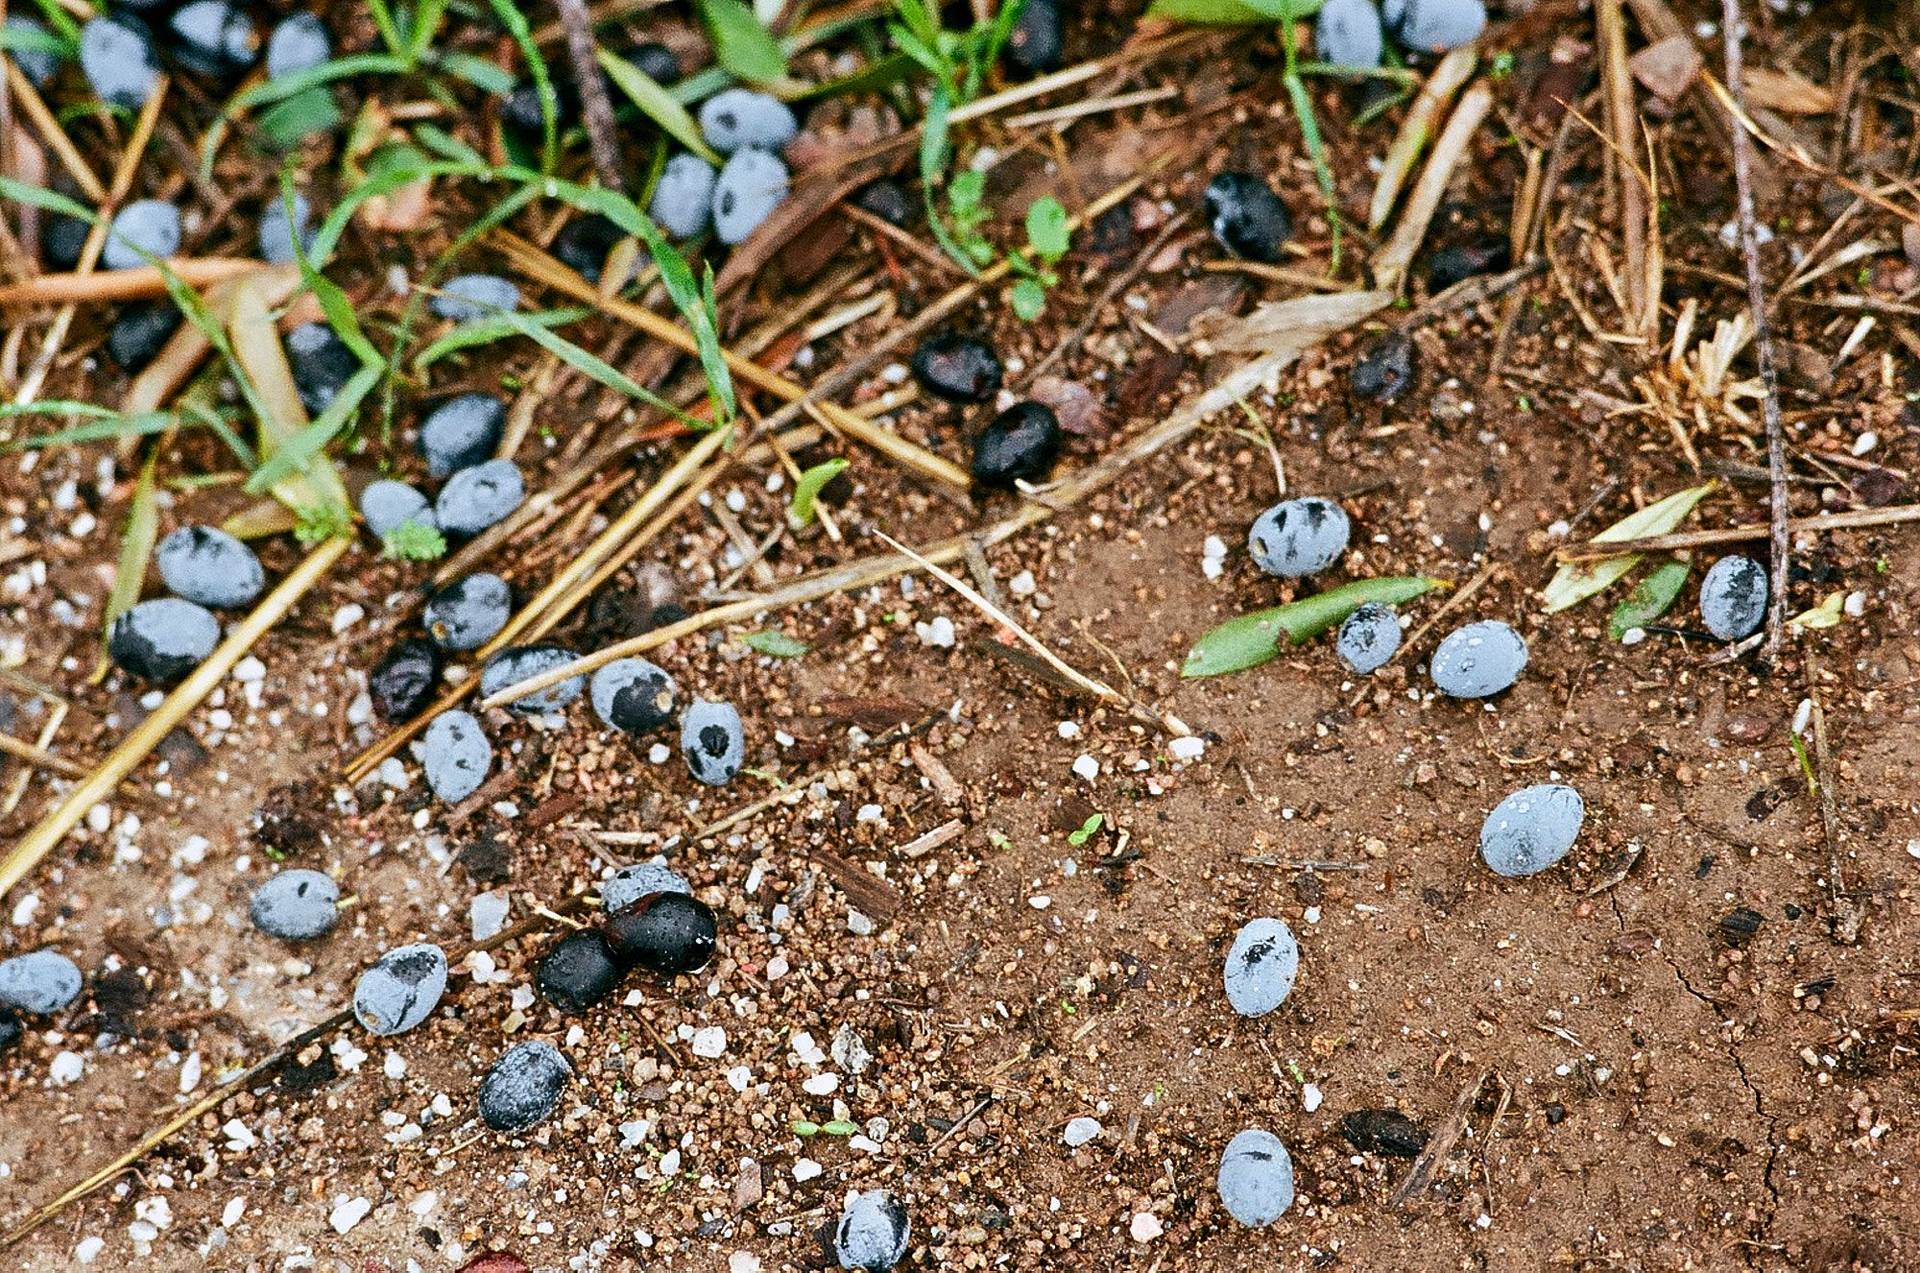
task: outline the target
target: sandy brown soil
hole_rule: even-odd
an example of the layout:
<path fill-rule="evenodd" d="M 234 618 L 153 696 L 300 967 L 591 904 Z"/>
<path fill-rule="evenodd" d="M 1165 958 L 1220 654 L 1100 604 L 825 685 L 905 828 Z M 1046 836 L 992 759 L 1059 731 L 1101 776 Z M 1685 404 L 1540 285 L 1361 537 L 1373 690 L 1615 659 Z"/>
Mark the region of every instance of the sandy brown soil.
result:
<path fill-rule="evenodd" d="M 1211 745 L 1190 765 L 1132 721 L 1056 694 L 992 653 L 993 625 L 923 576 L 677 644 L 660 657 L 685 687 L 746 709 L 753 773 L 716 792 L 606 732 L 577 704 L 560 730 L 495 718 L 513 778 L 449 814 L 403 751 L 408 787 L 341 784 L 342 765 L 381 732 L 355 705 L 372 659 L 402 632 L 422 572 L 359 549 L 263 643 L 257 704 L 233 681 L 125 792 L 11 895 L 0 950 L 56 944 L 88 971 L 88 996 L 1 1058 L 0 1214 L 13 1223 L 232 1071 L 331 1011 L 382 948 L 412 940 L 464 941 L 474 894 L 506 888 L 514 922 L 593 884 L 607 866 L 664 851 L 722 917 L 721 956 L 701 975 L 647 983 L 574 1020 L 530 995 L 539 936 L 467 965 L 429 1026 L 389 1041 L 351 1030 L 187 1128 L 106 1190 L 67 1209 L 7 1258 L 28 1269 L 70 1268 L 83 1240 L 102 1239 L 95 1267 L 448 1269 L 495 1249 L 540 1268 L 825 1268 L 821 1236 L 850 1188 L 889 1187 L 912 1207 L 915 1268 L 1920 1268 L 1914 1075 L 1920 815 L 1910 788 L 1920 701 L 1920 543 L 1905 527 L 1805 539 L 1791 611 L 1857 589 L 1864 614 L 1794 641 L 1782 665 L 1715 663 L 1696 632 L 1609 642 L 1605 600 L 1543 620 L 1551 525 L 1580 516 L 1575 539 L 1692 480 L 1661 423 L 1611 417 L 1579 388 L 1635 396 L 1544 278 L 1531 282 L 1506 378 L 1485 382 L 1501 306 L 1492 302 L 1422 327 L 1420 390 L 1392 408 L 1348 402 L 1344 376 L 1364 333 L 1333 341 L 1252 408 L 1274 435 L 1292 492 L 1343 495 L 1357 532 L 1336 578 L 1415 572 L 1484 583 L 1454 616 L 1507 618 L 1531 637 L 1533 661 L 1516 689 L 1489 705 L 1436 699 L 1422 669 L 1436 632 L 1370 680 L 1348 677 L 1323 641 L 1237 677 L 1182 682 L 1178 663 L 1205 628 L 1288 595 L 1238 548 L 1277 487 L 1267 449 L 1227 421 L 987 559 L 1011 612 L 1067 659 L 1191 723 Z M 138 685 L 87 682 L 130 475 L 97 483 L 103 450 L 5 463 L 5 662 L 74 699 L 60 754 L 96 757 L 139 716 Z M 1210 377 L 1201 360 L 1166 362 L 1126 319 L 1258 295 L 1200 271 L 1213 246 L 1193 235 L 1166 268 L 1147 271 L 1063 371 L 1099 391 L 1114 429 L 1132 431 Z M 1795 423 L 1798 445 L 1842 453 L 1868 427 L 1887 472 L 1920 465 L 1908 356 L 1878 338 Z M 1475 857 L 1480 819 L 1510 789 L 1555 778 L 1582 790 L 1589 819 L 1567 864 L 1527 881 L 1494 878 Z M 863 454 L 834 510 L 849 541 L 786 543 L 772 560 L 778 577 L 876 550 L 864 528 L 925 540 L 969 523 Z M 476 1080 L 510 1040 L 557 1043 L 579 1070 L 557 1117 L 520 1140 L 484 1131 L 473 1114 Z M 276 856 L 335 873 L 357 901 L 330 938 L 293 950 L 254 934 L 244 907 Z M 1300 1201 L 1269 1231 L 1235 1226 L 1212 1189 L 1220 1147 L 1248 1125 L 1276 1131 L 1294 1153 Z M 1262 913 L 1287 919 L 1303 948 L 1299 989 L 1269 1018 L 1237 1020 L 1220 994 L 1220 960 L 1240 922 Z M 1349 1145 L 1342 1115 L 1391 1107 L 1435 1129 L 1460 1133 L 1420 1198 L 1390 1202 L 1410 1164 Z M 1808 696 L 1825 709 L 1843 897 L 1865 914 L 1858 943 L 1839 942 L 1822 815 L 1789 744 L 1789 723 Z M 1226 147 L 1138 207 L 1192 208 L 1214 159 L 1292 156 L 1288 123 L 1244 110 L 1217 118 Z M 725 569 L 722 527 L 698 511 L 650 554 L 693 609 Z M 787 495 L 745 471 L 717 485 L 755 539 L 777 524 Z M 1687 205 L 1694 259 L 1726 272 L 1724 188 Z M 1031 366 L 1059 331 L 1018 329 L 997 302 L 969 312 Z M 898 427 L 963 461 L 959 412 L 914 407 Z M 1705 505 L 1699 525 L 1759 517 L 1765 489 L 1735 482 Z M 756 656 L 733 637 L 773 625 L 814 645 L 798 660 Z M 688 838 L 770 792 L 775 775 L 799 794 L 708 839 Z M 180 493 L 163 524 L 231 512 L 220 491 Z M 65 786 L 36 776 L 4 832 L 14 836 Z M 1461 208 L 1512 175 L 1486 138 L 1486 170 L 1458 189 Z M 1130 259 L 1122 249 L 1067 285 L 1081 299 Z M 814 351 L 826 367 L 874 333 L 856 326 Z M 1070 1151 L 1060 1129 L 1087 1113 L 1103 1137 Z M 1285 187 L 1313 241 L 1311 175 Z M 1830 351 L 1840 340 L 1802 310 L 1795 335 Z M 1725 430 L 1700 449 L 1751 461 L 1749 442 Z M 1781 233 L 1809 243 L 1826 223 L 1812 205 Z M 1218 581 L 1201 570 L 1208 534 L 1231 548 Z M 946 616 L 957 646 L 930 646 L 915 626 Z M 840 1119 L 858 1134 L 796 1136 L 792 1124 Z M 34 735 L 40 720 L 16 698 L 9 733 Z M 50 1081 L 65 1051 L 85 1059 L 77 1082 Z M 1742 298 L 1719 287 L 1702 309 L 1730 317 Z M 1750 937 L 1722 922 L 1743 907 L 1763 917 Z M 697 1056 L 695 1034 L 717 1026 L 725 1051 Z M 1691 589 L 1667 621 L 1697 627 Z M 1115 445 L 1081 438 L 1070 465 Z"/>

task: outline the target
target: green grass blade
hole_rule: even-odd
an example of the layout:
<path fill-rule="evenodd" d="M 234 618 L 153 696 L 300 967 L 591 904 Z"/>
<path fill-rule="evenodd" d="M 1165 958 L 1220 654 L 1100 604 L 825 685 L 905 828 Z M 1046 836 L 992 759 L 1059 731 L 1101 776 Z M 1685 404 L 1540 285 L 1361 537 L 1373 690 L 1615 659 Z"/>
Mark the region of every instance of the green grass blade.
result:
<path fill-rule="evenodd" d="M 597 59 L 613 84 L 664 131 L 693 153 L 718 167 L 724 161 L 705 141 L 697 124 L 689 112 L 660 85 L 628 61 L 601 48 L 597 50 Z"/>
<path fill-rule="evenodd" d="M 438 53 L 432 61 L 438 69 L 488 94 L 504 96 L 512 92 L 515 82 L 513 76 L 492 62 L 457 50 Z"/>
<path fill-rule="evenodd" d="M 256 121 L 256 130 L 267 149 L 276 152 L 288 152 L 307 137 L 333 131 L 343 120 L 330 90 L 315 88 L 276 103 L 260 114 Z"/>
<path fill-rule="evenodd" d="M 530 339 L 588 378 L 669 414 L 691 428 L 702 430 L 712 427 L 711 423 L 693 418 L 590 352 L 554 333 L 545 326 L 516 311 L 495 309 L 488 317 L 503 323 L 517 333 Z"/>
<path fill-rule="evenodd" d="M 258 84 L 236 95 L 229 104 L 225 113 L 230 116 L 286 99 L 337 80 L 365 74 L 392 74 L 404 72 L 407 68 L 403 59 L 390 54 L 364 53 L 336 58 L 299 72 Z"/>
<path fill-rule="evenodd" d="M 798 478 L 787 512 L 791 523 L 802 527 L 810 525 L 817 519 L 817 499 L 822 489 L 849 466 L 848 459 L 836 457 L 808 468 Z"/>
<path fill-rule="evenodd" d="M 444 18 L 449 0 L 418 0 L 411 21 L 406 55 L 409 63 L 418 64 L 431 47 L 433 39 L 438 32 Z"/>
<path fill-rule="evenodd" d="M 166 412 L 149 412 L 128 416 L 89 404 L 63 401 L 53 401 L 0 408 L 0 418 L 25 414 L 82 415 L 92 417 L 88 422 L 53 432 L 35 435 L 0 444 L 0 455 L 108 440 L 143 436 L 164 430 L 175 423 L 175 416 Z"/>
<path fill-rule="evenodd" d="M 776 629 L 740 635 L 738 639 L 741 643 L 757 653 L 779 658 L 799 658 L 811 650 L 811 645 Z"/>
<path fill-rule="evenodd" d="M 328 444 L 343 431 L 363 400 L 378 385 L 385 363 L 376 361 L 362 366 L 341 388 L 319 417 L 275 448 L 271 454 L 248 479 L 244 487 L 250 494 L 263 494 L 305 469 L 309 461 L 320 454 Z"/>
<path fill-rule="evenodd" d="M 460 323 L 415 355 L 411 365 L 416 372 L 424 372 L 435 363 L 456 352 L 493 343 L 517 333 L 518 329 L 490 314 Z M 546 328 L 554 328 L 578 321 L 595 311 L 586 307 L 571 307 L 527 313 L 525 318 Z"/>
<path fill-rule="evenodd" d="M 558 148 L 558 103 L 551 75 L 540 55 L 525 17 L 515 0 L 488 0 L 493 11 L 519 47 L 534 83 L 541 112 L 543 137 L 541 167 L 543 174 L 552 173 L 557 162 Z"/>
<path fill-rule="evenodd" d="M 788 69 L 786 57 L 779 44 L 742 0 L 698 0 L 698 7 L 713 41 L 716 61 L 739 79 L 752 83 L 766 83 L 785 78 Z"/>
<path fill-rule="evenodd" d="M 0 196 L 14 201 L 77 218 L 91 224 L 98 219 L 93 210 L 65 195 L 11 178 L 0 176 Z"/>
<path fill-rule="evenodd" d="M 1427 577 L 1383 577 L 1355 581 L 1287 604 L 1242 615 L 1208 631 L 1191 647 L 1180 674 L 1187 678 L 1217 676 L 1262 665 L 1277 656 L 1282 638 L 1290 645 L 1298 645 L 1344 621 L 1357 607 L 1370 602 L 1393 605 L 1412 600 L 1435 588 L 1448 586 L 1444 580 Z"/>
<path fill-rule="evenodd" d="M 131 498 L 112 587 L 106 602 L 102 634 L 103 647 L 117 619 L 137 603 L 144 586 L 146 571 L 157 538 L 158 516 L 155 494 L 155 467 L 159 452 L 151 449 L 143 464 Z"/>
<path fill-rule="evenodd" d="M 81 28 L 75 18 L 65 10 L 58 0 L 35 0 L 45 22 L 74 50 L 76 55 L 81 36 Z"/>

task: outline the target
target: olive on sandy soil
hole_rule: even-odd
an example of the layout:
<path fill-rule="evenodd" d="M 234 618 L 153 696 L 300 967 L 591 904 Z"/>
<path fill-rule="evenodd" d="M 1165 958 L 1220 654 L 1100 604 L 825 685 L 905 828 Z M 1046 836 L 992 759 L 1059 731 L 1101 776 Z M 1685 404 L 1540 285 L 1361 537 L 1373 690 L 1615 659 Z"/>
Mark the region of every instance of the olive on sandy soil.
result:
<path fill-rule="evenodd" d="M 703 233 L 712 221 L 713 193 L 719 172 L 706 160 L 689 152 L 671 156 L 662 170 L 648 207 L 649 213 L 668 235 L 678 238 L 687 238 Z"/>
<path fill-rule="evenodd" d="M 736 708 L 729 703 L 695 699 L 682 717 L 681 750 L 692 775 L 703 784 L 717 786 L 730 782 L 744 764 L 745 740 L 741 718 Z"/>
<path fill-rule="evenodd" d="M 430 528 L 437 526 L 431 504 L 426 495 L 410 484 L 393 479 L 376 479 L 363 489 L 360 500 L 360 511 L 369 531 L 377 537 L 383 537 L 408 523 Z"/>
<path fill-rule="evenodd" d="M 644 895 L 610 913 L 603 929 L 615 957 L 626 967 L 638 967 L 666 977 L 699 970 L 713 957 L 718 926 L 712 908 L 684 891 L 664 891 Z"/>
<path fill-rule="evenodd" d="M 1299 955 L 1297 943 L 1288 926 L 1277 918 L 1261 917 L 1250 921 L 1239 930 L 1226 958 L 1223 977 L 1226 995 L 1233 1010 L 1243 1017 L 1260 1017 L 1278 1008 L 1290 994 L 1298 974 Z"/>
<path fill-rule="evenodd" d="M 419 943 L 390 950 L 360 976 L 355 985 L 352 1005 L 355 1017 L 364 1028 L 377 1035 L 388 1036 L 409 1031 L 427 1020 L 446 989 L 449 965 L 442 949 L 430 943 Z"/>
<path fill-rule="evenodd" d="M 428 706 L 439 678 L 441 665 L 438 650 L 429 642 L 415 638 L 404 638 L 389 649 L 369 674 L 369 690 L 375 709 L 385 721 L 396 722 L 410 719 Z"/>
<path fill-rule="evenodd" d="M 447 281 L 439 289 L 440 293 L 429 300 L 429 310 L 437 316 L 456 321 L 468 321 L 488 316 L 497 311 L 519 309 L 521 297 L 518 287 L 506 278 L 492 274 L 475 273 L 458 276 Z"/>
<path fill-rule="evenodd" d="M 493 757 L 493 749 L 478 720 L 470 712 L 450 710 L 435 716 L 422 738 L 423 766 L 429 786 L 442 801 L 455 804 L 475 792 L 485 780 Z"/>
<path fill-rule="evenodd" d="M 288 941 L 311 940 L 324 935 L 334 927 L 338 918 L 339 889 L 335 881 L 323 872 L 307 869 L 291 869 L 278 872 L 256 890 L 250 902 L 250 917 L 255 927 L 273 937 Z"/>
<path fill-rule="evenodd" d="M 478 1088 L 478 1109 L 484 1123 L 494 1131 L 518 1132 L 536 1125 L 552 1114 L 573 1073 L 564 1056 L 546 1042 L 530 1041 L 513 1046 L 489 1070 Z"/>
<path fill-rule="evenodd" d="M 1528 650 L 1524 638 L 1506 623 L 1492 619 L 1467 624 L 1446 636 L 1435 650 L 1428 669 L 1435 686 L 1449 696 L 1460 698 L 1481 698 L 1498 694 L 1511 687 L 1527 666 Z"/>
<path fill-rule="evenodd" d="M 128 373 L 137 372 L 151 362 L 177 330 L 182 320 L 181 312 L 169 302 L 135 302 L 122 309 L 107 334 L 105 346 L 110 358 Z"/>
<path fill-rule="evenodd" d="M 0 1008 L 0 1051 L 11 1049 L 25 1036 L 25 1025 L 14 1011 L 8 1008 Z"/>
<path fill-rule="evenodd" d="M 912 216 L 912 202 L 906 190 L 899 183 L 887 178 L 878 178 L 859 188 L 851 197 L 851 202 L 861 209 L 894 226 L 904 226 Z"/>
<path fill-rule="evenodd" d="M 463 651 L 478 648 L 502 630 L 512 615 L 512 592 L 504 580 L 492 573 L 478 572 L 447 584 L 428 599 L 423 609 L 423 626 L 436 645 L 447 651 Z"/>
<path fill-rule="evenodd" d="M 1500 802 L 1487 816 L 1480 833 L 1480 852 L 1483 862 L 1497 874 L 1512 878 L 1527 877 L 1557 864 L 1569 851 L 1583 826 L 1585 809 L 1582 797 L 1573 787 L 1559 784 L 1538 784 L 1515 791 Z"/>
<path fill-rule="evenodd" d="M 76 268 L 91 228 L 87 222 L 78 218 L 55 212 L 43 214 L 39 236 L 41 252 L 45 265 L 55 270 L 68 271 Z"/>
<path fill-rule="evenodd" d="M 1374 1153 L 1409 1159 L 1416 1158 L 1428 1142 L 1429 1134 L 1404 1114 L 1392 1109 L 1364 1109 L 1350 1112 L 1343 1116 L 1340 1125 L 1342 1136 L 1356 1149 L 1363 1153 Z"/>
<path fill-rule="evenodd" d="M 159 199 L 141 199 L 128 204 L 113 217 L 100 260 L 103 267 L 109 269 L 124 269 L 147 265 L 147 255 L 162 258 L 171 257 L 178 249 L 181 238 L 181 222 L 178 207 Z"/>
<path fill-rule="evenodd" d="M 599 282 L 607 256 L 626 234 L 615 222 L 599 214 L 581 214 L 570 219 L 553 240 L 551 250 L 555 258 L 590 282 Z M 702 200 L 702 216 L 706 214 L 707 204 Z"/>
<path fill-rule="evenodd" d="M 193 0 L 173 12 L 168 25 L 174 38 L 169 51 L 182 66 L 197 73 L 217 77 L 236 74 L 251 66 L 258 58 L 260 38 L 251 18 L 247 13 L 223 0 Z"/>
<path fill-rule="evenodd" d="M 1319 61 L 1336 66 L 1371 69 L 1379 66 L 1384 55 L 1385 43 L 1380 14 L 1372 0 L 1326 0 L 1317 16 L 1315 31 L 1315 51 Z"/>
<path fill-rule="evenodd" d="M 1358 607 L 1340 626 L 1336 640 L 1336 653 L 1354 673 L 1366 675 L 1385 665 L 1397 650 L 1403 637 L 1398 615 L 1389 606 L 1370 602 Z"/>
<path fill-rule="evenodd" d="M 285 344 L 296 389 L 304 406 L 314 415 L 324 412 L 359 367 L 359 361 L 349 348 L 326 323 L 315 322 L 299 325 L 286 335 Z"/>
<path fill-rule="evenodd" d="M 45 948 L 0 961 L 0 1004 L 34 1015 L 50 1015 L 68 1006 L 79 996 L 83 983 L 81 971 L 73 960 L 55 950 Z"/>
<path fill-rule="evenodd" d="M 981 403 L 991 400 L 1002 386 L 1003 366 L 992 346 L 979 338 L 950 332 L 932 336 L 920 344 L 910 359 L 911 373 L 922 389 L 936 397 L 955 403 Z"/>
<path fill-rule="evenodd" d="M 545 999 L 563 1011 L 573 1013 L 585 1011 L 601 1001 L 616 988 L 622 971 L 605 936 L 593 928 L 570 932 L 554 944 L 538 962 L 534 978 L 536 988 Z"/>
<path fill-rule="evenodd" d="M 112 625 L 108 643 L 109 655 L 116 664 L 136 676 L 159 683 L 175 682 L 188 674 L 211 654 L 221 639 L 219 622 L 209 609 L 190 601 L 168 596 L 138 603 L 119 616 Z"/>
<path fill-rule="evenodd" d="M 1295 1194 L 1293 1166 L 1288 1152 L 1279 1138 L 1262 1129 L 1246 1129 L 1234 1136 L 1223 1153 L 1215 1185 L 1227 1212 L 1242 1225 L 1260 1228 L 1272 1224 L 1291 1207 Z"/>
<path fill-rule="evenodd" d="M 436 525 L 447 535 L 467 537 L 477 535 L 510 515 L 524 499 L 524 481 L 519 468 L 511 461 L 497 458 L 458 470 L 442 488 L 435 504 Z"/>
<path fill-rule="evenodd" d="M 988 488 L 1013 489 L 1017 482 L 1039 483 L 1048 477 L 1062 450 L 1063 436 L 1058 419 L 1052 410 L 1036 401 L 1019 402 L 998 414 L 976 438 L 970 472 L 975 483 Z"/>
<path fill-rule="evenodd" d="M 160 78 L 159 64 L 148 29 L 138 18 L 128 15 L 111 15 L 92 18 L 82 29 L 79 56 L 82 72 L 98 97 L 107 104 L 137 111 L 152 93 Z"/>
<path fill-rule="evenodd" d="M 748 149 L 738 151 L 726 162 L 714 184 L 711 206 L 716 237 L 723 243 L 731 245 L 741 243 L 762 224 L 787 197 L 789 189 L 789 172 L 784 162 L 767 150 Z"/>
<path fill-rule="evenodd" d="M 311 204 L 303 194 L 295 193 L 292 199 L 292 210 L 290 216 L 287 200 L 278 194 L 268 199 L 262 209 L 258 229 L 258 240 L 262 259 L 272 264 L 284 264 L 296 260 L 296 239 L 299 252 L 304 253 L 310 249 L 313 236 L 310 226 L 312 215 Z"/>
<path fill-rule="evenodd" d="M 675 682 L 665 670 L 643 658 L 623 658 L 602 666 L 592 674 L 590 696 L 593 710 L 603 723 L 637 738 L 670 726 L 677 709 L 678 691 Z"/>
<path fill-rule="evenodd" d="M 430 476 L 441 477 L 480 463 L 491 455 L 501 440 L 505 418 L 505 405 L 500 399 L 488 394 L 470 392 L 457 395 L 438 405 L 421 423 L 419 437 L 419 450 L 428 463 Z"/>
<path fill-rule="evenodd" d="M 1261 263 L 1276 264 L 1282 257 L 1282 247 L 1292 234 L 1291 218 L 1284 204 L 1266 183 L 1250 173 L 1224 172 L 1212 179 L 1204 193 L 1205 212 L 1215 239 L 1234 255 Z"/>
<path fill-rule="evenodd" d="M 1769 598 L 1769 585 L 1765 570 L 1756 560 L 1740 555 L 1730 555 L 1717 560 L 1707 572 L 1700 588 L 1700 609 L 1704 625 L 1716 639 L 1729 642 L 1741 640 L 1758 630 L 1764 618 Z"/>
<path fill-rule="evenodd" d="M 1064 27 L 1059 0 L 1027 0 L 1015 20 L 1006 45 L 1006 56 L 1015 67 L 1031 76 L 1059 69 L 1064 61 Z"/>
<path fill-rule="evenodd" d="M 885 1273 L 905 1258 L 910 1243 L 911 1223 L 905 1204 L 885 1191 L 876 1189 L 858 1193 L 849 1201 L 836 1226 L 834 1234 L 834 1251 L 841 1269 L 867 1273 Z"/>
<path fill-rule="evenodd" d="M 690 885 L 685 878 L 665 865 L 663 859 L 651 862 L 630 864 L 617 870 L 600 885 L 600 892 L 603 909 L 610 914 L 627 908 L 641 899 L 659 893 L 690 894 Z"/>
<path fill-rule="evenodd" d="M 1481 242 L 1444 247 L 1433 252 L 1428 261 L 1428 284 L 1430 291 L 1437 293 L 1473 277 L 1507 270 L 1510 263 L 1510 247 L 1504 239 L 1489 239 Z"/>
<path fill-rule="evenodd" d="M 705 140 L 719 153 L 728 154 L 752 148 L 768 151 L 778 150 L 798 134 L 798 121 L 791 108 L 775 96 L 735 86 L 715 94 L 702 103 L 698 111 L 698 120 Z"/>
<path fill-rule="evenodd" d="M 1248 536 L 1248 549 L 1256 564 L 1265 572 L 1285 579 L 1312 575 L 1335 564 L 1346 550 L 1350 535 L 1350 520 L 1339 504 L 1321 497 L 1311 496 L 1282 501 L 1263 512 L 1253 523 Z"/>
<path fill-rule="evenodd" d="M 7 53 L 35 89 L 45 90 L 58 72 L 61 55 L 54 51 L 59 44 L 43 24 L 23 14 L 8 14 L 4 27 L 18 43 L 7 49 Z"/>
<path fill-rule="evenodd" d="M 1350 372 L 1350 386 L 1354 396 L 1387 403 L 1395 401 L 1412 386 L 1414 380 L 1416 348 L 1410 336 L 1401 330 L 1386 332 L 1371 342 L 1356 360 Z"/>
<path fill-rule="evenodd" d="M 180 598 L 213 608 L 235 608 L 251 604 L 265 588 L 265 575 L 259 559 L 251 548 L 230 534 L 210 526 L 189 526 L 176 529 L 160 541 L 155 551 L 155 565 L 167 587 Z"/>
<path fill-rule="evenodd" d="M 267 42 L 265 59 L 267 76 L 272 81 L 320 66 L 332 56 L 331 38 L 325 25 L 317 15 L 309 12 L 297 12 L 286 18 L 274 28 Z"/>
<path fill-rule="evenodd" d="M 502 648 L 487 660 L 482 670 L 480 684 L 481 696 L 487 697 L 572 662 L 578 657 L 576 652 L 551 642 Z M 534 715 L 562 709 L 580 695 L 586 683 L 585 675 L 574 675 L 546 688 L 525 695 L 506 704 L 507 710 L 524 715 Z"/>
<path fill-rule="evenodd" d="M 1400 44 L 1411 52 L 1442 53 L 1476 40 L 1486 27 L 1487 13 L 1482 0 L 1385 0 L 1382 16 Z"/>

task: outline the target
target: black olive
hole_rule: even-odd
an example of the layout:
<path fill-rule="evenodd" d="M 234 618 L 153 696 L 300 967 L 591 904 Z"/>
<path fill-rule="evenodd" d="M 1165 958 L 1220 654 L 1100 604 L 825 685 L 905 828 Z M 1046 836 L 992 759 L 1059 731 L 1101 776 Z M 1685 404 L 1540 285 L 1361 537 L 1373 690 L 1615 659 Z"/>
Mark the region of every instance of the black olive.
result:
<path fill-rule="evenodd" d="M 666 892 L 642 897 L 609 916 L 605 926 L 606 937 L 616 958 L 625 965 L 640 967 L 664 976 L 694 971 L 705 965 L 714 953 L 717 926 L 714 913 L 707 905 L 686 893 Z"/>
<path fill-rule="evenodd" d="M 1038 482 L 1047 478 L 1061 451 L 1063 435 L 1055 413 L 1038 402 L 1019 402 L 998 415 L 975 440 L 971 473 L 975 482 L 986 487 L 1012 489 L 1017 481 Z"/>

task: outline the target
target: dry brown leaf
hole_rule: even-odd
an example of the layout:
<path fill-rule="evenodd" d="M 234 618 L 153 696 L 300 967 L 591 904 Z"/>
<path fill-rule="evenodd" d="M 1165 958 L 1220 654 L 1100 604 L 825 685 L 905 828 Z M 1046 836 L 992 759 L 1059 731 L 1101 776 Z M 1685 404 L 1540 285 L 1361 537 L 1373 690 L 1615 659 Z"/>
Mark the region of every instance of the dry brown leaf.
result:
<path fill-rule="evenodd" d="M 1749 106 L 1772 110 L 1789 115 L 1822 115 L 1832 113 L 1836 103 L 1832 91 L 1793 72 L 1763 67 L 1745 68 L 1744 77 Z"/>

